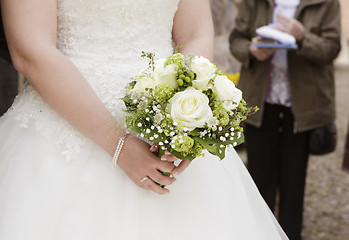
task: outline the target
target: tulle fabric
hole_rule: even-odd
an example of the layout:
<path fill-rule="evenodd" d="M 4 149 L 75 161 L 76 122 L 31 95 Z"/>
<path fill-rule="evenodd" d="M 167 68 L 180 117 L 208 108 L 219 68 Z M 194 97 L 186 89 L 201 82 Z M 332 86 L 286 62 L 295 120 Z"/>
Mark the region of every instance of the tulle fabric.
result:
<path fill-rule="evenodd" d="M 110 156 L 99 147 L 92 142 L 87 142 L 76 160 L 67 163 L 52 141 L 39 134 L 30 125 L 26 128 L 18 127 L 12 116 L 0 118 L 0 239 L 5 240 L 94 240 L 98 239 L 143 240 L 171 239 L 190 240 L 226 240 L 270 240 L 287 239 L 262 198 L 234 149 L 229 149 L 226 159 L 222 161 L 207 154 L 202 158 L 195 159 L 187 170 L 177 177 L 176 183 L 168 187 L 171 191 L 169 195 L 161 196 L 142 189 L 131 182 L 121 169 L 112 165 Z"/>

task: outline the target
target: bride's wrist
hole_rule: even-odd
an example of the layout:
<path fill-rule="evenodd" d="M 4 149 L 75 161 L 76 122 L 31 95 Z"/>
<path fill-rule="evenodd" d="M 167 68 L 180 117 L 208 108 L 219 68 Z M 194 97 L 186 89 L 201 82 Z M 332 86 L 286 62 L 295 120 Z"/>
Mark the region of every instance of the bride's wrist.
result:
<path fill-rule="evenodd" d="M 131 134 L 127 132 L 124 132 L 124 133 L 120 135 L 119 140 L 116 147 L 112 160 L 113 163 L 116 167 L 118 164 L 118 160 L 121 152 L 124 146 L 126 138 Z"/>

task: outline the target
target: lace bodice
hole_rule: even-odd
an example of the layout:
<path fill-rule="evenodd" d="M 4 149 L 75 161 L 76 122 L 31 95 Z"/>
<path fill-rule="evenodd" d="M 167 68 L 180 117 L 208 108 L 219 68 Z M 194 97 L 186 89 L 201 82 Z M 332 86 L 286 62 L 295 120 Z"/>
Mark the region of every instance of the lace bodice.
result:
<path fill-rule="evenodd" d="M 115 117 L 120 117 L 124 103 L 118 98 L 122 97 L 124 88 L 127 82 L 141 70 L 147 66 L 147 61 L 140 56 L 142 51 L 154 52 L 157 58 L 164 57 L 172 53 L 172 29 L 173 19 L 179 0 L 57 0 L 58 14 L 58 33 L 57 46 L 76 66 L 106 106 Z M 41 98 L 31 86 L 27 85 L 22 93 L 16 99 L 14 104 L 7 114 L 13 114 L 22 127 L 27 127 L 33 123 L 37 131 L 54 140 L 67 160 L 73 160 L 79 153 L 81 147 L 86 140 L 84 136 L 76 130 L 66 121 L 55 113 Z"/>

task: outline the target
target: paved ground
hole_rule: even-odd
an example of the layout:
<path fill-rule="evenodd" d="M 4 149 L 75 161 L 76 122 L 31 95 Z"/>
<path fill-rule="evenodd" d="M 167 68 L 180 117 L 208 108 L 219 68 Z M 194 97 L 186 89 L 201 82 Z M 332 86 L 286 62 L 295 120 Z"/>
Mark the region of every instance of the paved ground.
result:
<path fill-rule="evenodd" d="M 304 240 L 349 240 L 349 173 L 343 172 L 341 168 L 343 156 L 344 140 L 348 130 L 349 112 L 349 66 L 336 66 L 336 89 L 337 111 L 338 144 L 335 152 L 324 156 L 311 156 L 309 163 L 306 191 L 304 219 L 304 231 L 303 229 Z M 244 159 L 246 159 L 245 149 L 241 148 L 238 151 L 240 156 Z"/>

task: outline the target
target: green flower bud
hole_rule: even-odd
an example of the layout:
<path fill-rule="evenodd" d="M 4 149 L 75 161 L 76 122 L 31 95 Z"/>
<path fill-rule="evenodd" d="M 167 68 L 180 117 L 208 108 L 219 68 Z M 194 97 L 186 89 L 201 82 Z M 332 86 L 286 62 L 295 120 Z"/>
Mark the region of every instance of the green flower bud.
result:
<path fill-rule="evenodd" d="M 195 78 L 195 74 L 192 72 L 191 72 L 187 75 L 193 80 Z"/>
<path fill-rule="evenodd" d="M 190 82 L 191 80 L 191 78 L 189 77 L 185 77 L 185 79 L 183 79 L 187 82 Z"/>
<path fill-rule="evenodd" d="M 185 80 L 186 76 L 183 74 L 182 73 L 179 77 L 179 79 Z"/>
<path fill-rule="evenodd" d="M 184 83 L 182 79 L 178 79 L 177 82 L 178 86 L 183 86 L 183 82 Z"/>

